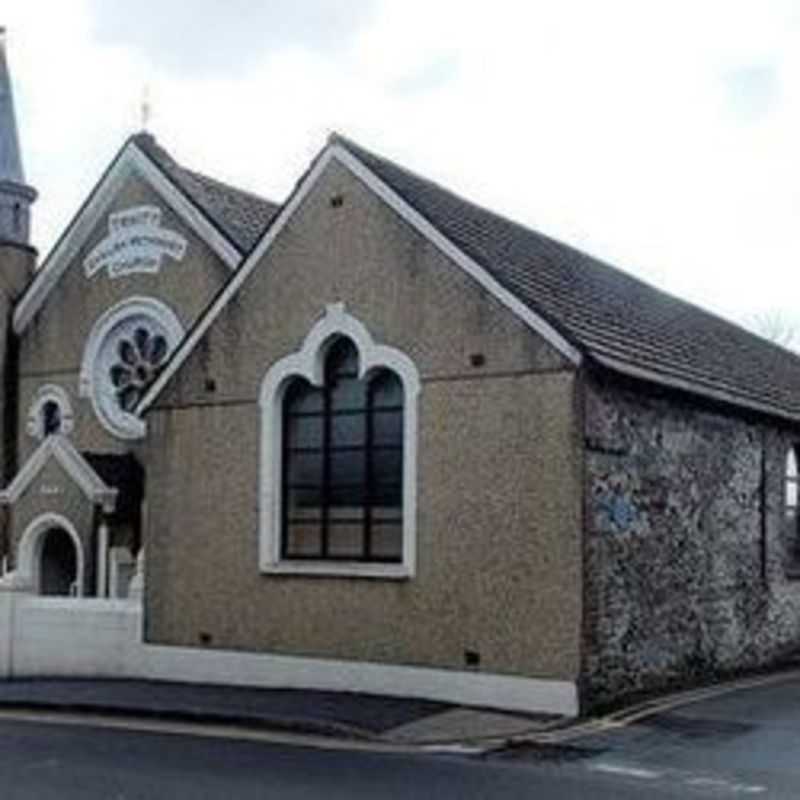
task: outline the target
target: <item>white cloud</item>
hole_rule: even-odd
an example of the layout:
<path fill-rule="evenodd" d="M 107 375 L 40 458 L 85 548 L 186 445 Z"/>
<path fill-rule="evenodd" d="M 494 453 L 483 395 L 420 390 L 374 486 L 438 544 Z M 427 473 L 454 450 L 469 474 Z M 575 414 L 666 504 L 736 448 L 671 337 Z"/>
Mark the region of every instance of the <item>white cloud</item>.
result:
<path fill-rule="evenodd" d="M 151 85 L 154 133 L 185 163 L 278 199 L 286 194 L 331 129 L 338 129 L 484 204 L 632 270 L 683 296 L 736 318 L 773 308 L 794 316 L 795 265 L 800 261 L 800 80 L 800 18 L 793 3 L 714 0 L 658 4 L 619 0 L 475 4 L 442 0 L 377 0 L 334 31 L 336 47 L 319 27 L 272 5 L 274 26 L 262 15 L 233 14 L 221 4 L 218 18 L 199 16 L 205 26 L 220 25 L 234 42 L 244 28 L 254 51 L 242 69 L 209 58 L 209 69 L 181 68 L 157 56 L 161 33 L 146 40 L 146 25 L 128 42 L 119 28 L 100 45 L 89 0 L 53 4 L 38 0 L 7 0 L 28 172 L 43 194 L 37 210 L 39 239 L 49 241 L 82 199 L 126 135 L 136 128 L 142 86 Z M 276 40 L 273 29 L 293 31 Z"/>

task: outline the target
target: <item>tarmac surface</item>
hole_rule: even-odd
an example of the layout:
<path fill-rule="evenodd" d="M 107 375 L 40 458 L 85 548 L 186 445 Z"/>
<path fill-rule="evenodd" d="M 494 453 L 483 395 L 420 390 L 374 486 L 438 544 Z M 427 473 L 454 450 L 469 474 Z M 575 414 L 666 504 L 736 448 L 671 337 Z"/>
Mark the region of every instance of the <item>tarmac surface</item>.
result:
<path fill-rule="evenodd" d="M 457 798 L 461 800 L 505 798 L 628 800 L 644 797 L 669 800 L 714 800 L 759 797 L 796 800 L 800 795 L 800 671 L 667 697 L 596 720 L 539 720 L 489 711 L 392 698 L 331 693 L 239 689 L 120 681 L 16 681 L 0 685 L 0 772 L 3 776 L 3 800 L 150 800 L 282 798 Z M 430 747 L 420 743 L 467 727 L 484 732 L 513 724 L 530 726 L 528 732 L 484 742 L 484 747 Z M 325 737 L 291 733 L 266 725 L 275 719 L 310 722 L 313 717 L 321 726 L 342 725 L 343 714 L 365 738 L 339 736 L 332 727 Z M 220 722 L 242 715 L 258 724 L 227 727 Z M 116 716 L 124 699 L 126 716 Z"/>
<path fill-rule="evenodd" d="M 524 714 L 511 714 L 482 709 L 471 709 L 433 701 L 362 694 L 308 690 L 269 689 L 178 683 L 122 680 L 60 679 L 0 680 L 0 708 L 137 717 L 215 724 L 224 724 L 322 736 L 401 743 L 407 745 L 516 736 L 543 729 L 557 718 Z"/>

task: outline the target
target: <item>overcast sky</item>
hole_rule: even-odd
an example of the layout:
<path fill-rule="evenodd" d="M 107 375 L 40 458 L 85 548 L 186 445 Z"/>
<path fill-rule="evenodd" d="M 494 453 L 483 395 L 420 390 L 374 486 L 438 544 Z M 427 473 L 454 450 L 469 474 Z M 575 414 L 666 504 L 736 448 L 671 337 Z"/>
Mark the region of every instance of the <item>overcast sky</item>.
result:
<path fill-rule="evenodd" d="M 140 128 L 144 86 L 149 87 L 152 131 L 180 162 L 273 199 L 282 200 L 331 130 L 337 130 L 480 203 L 603 258 L 666 289 L 739 321 L 778 312 L 800 324 L 800 3 L 795 0 L 548 0 L 473 2 L 466 0 L 85 0 L 3 0 L 0 22 L 9 28 L 9 52 L 28 179 L 42 193 L 35 212 L 36 245 L 46 251 L 128 135 Z"/>

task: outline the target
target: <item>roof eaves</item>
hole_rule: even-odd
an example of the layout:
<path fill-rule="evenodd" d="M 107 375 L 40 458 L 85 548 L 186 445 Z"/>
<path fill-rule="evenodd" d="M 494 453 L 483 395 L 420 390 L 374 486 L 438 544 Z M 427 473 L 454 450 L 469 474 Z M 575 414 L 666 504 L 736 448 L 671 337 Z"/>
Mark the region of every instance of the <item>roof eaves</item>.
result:
<path fill-rule="evenodd" d="M 655 369 L 636 365 L 628 361 L 593 352 L 589 355 L 593 361 L 610 370 L 626 376 L 665 387 L 679 390 L 690 394 L 697 395 L 729 405 L 793 423 L 800 423 L 800 411 L 794 412 L 779 406 L 744 397 L 734 392 L 706 384 L 698 380 L 689 380 L 679 375 L 671 374 Z"/>

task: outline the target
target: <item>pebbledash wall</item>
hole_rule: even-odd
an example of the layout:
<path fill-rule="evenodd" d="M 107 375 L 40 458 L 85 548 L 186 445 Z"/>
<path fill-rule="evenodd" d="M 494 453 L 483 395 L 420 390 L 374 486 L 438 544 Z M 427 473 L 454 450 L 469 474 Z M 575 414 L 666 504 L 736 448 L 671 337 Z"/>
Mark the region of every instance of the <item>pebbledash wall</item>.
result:
<path fill-rule="evenodd" d="M 149 519 L 147 542 L 146 636 L 149 642 L 185 647 L 201 645 L 327 659 L 352 659 L 354 670 L 363 662 L 438 668 L 455 683 L 463 674 L 575 682 L 580 664 L 581 594 L 580 516 L 582 471 L 574 368 L 420 236 L 343 168 L 331 165 L 236 297 L 216 321 L 147 418 L 153 449 L 147 456 Z M 414 362 L 420 376 L 418 452 L 416 574 L 407 579 L 265 574 L 259 570 L 259 461 L 262 420 L 258 390 L 270 366 L 296 352 L 330 305 L 339 302 L 367 329 L 378 344 L 398 349 Z M 469 668 L 465 651 L 480 653 L 480 665 Z M 484 357 L 475 365 L 469 359 L 475 352 Z"/>
<path fill-rule="evenodd" d="M 784 464 L 792 436 L 773 422 L 609 377 L 595 377 L 585 382 L 585 480 L 583 696 L 586 705 L 596 705 L 644 691 L 695 683 L 713 675 L 765 665 L 798 646 L 800 639 L 800 582 L 787 575 L 788 545 L 783 506 Z"/>

